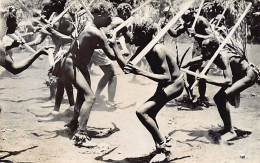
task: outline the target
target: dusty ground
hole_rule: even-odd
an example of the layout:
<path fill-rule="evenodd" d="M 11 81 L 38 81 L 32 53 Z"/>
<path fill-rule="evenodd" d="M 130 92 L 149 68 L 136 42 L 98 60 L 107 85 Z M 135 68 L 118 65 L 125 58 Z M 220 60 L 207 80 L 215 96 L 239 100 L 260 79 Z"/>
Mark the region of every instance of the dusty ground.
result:
<path fill-rule="evenodd" d="M 53 120 L 46 122 L 39 122 L 39 116 L 46 115 L 52 111 L 53 107 L 42 106 L 48 102 L 49 91 L 44 82 L 48 68 L 47 57 L 42 60 L 38 60 L 26 71 L 19 75 L 14 76 L 5 71 L 2 71 L 0 85 L 0 104 L 2 108 L 0 115 L 0 162 L 102 162 L 148 162 L 152 155 L 150 154 L 154 149 L 154 145 L 151 137 L 138 120 L 135 114 L 135 109 L 152 94 L 157 84 L 145 78 L 137 78 L 142 82 L 136 83 L 130 82 L 133 76 L 131 75 L 124 75 L 117 67 L 118 77 L 118 86 L 116 100 L 120 106 L 115 110 L 110 109 L 101 104 L 95 104 L 88 123 L 89 131 L 93 141 L 98 146 L 91 148 L 87 148 L 83 147 L 79 148 L 74 146 L 71 140 L 71 134 L 62 126 L 70 120 L 71 112 L 68 108 L 68 101 L 65 96 L 61 109 L 62 113 Z M 241 93 L 241 106 L 238 108 L 232 108 L 232 117 L 234 126 L 243 131 L 242 136 L 235 140 L 233 145 L 222 145 L 214 143 L 208 134 L 208 130 L 218 128 L 222 124 L 215 105 L 195 111 L 185 107 L 180 108 L 175 101 L 171 101 L 158 115 L 158 121 L 161 131 L 172 138 L 172 162 L 245 162 L 256 163 L 260 162 L 260 113 L 259 108 L 260 90 L 258 84 Z M 259 65 L 259 52 L 260 46 L 252 45 L 248 47 L 250 55 L 248 59 Z M 208 86 L 207 93 L 213 105 L 212 97 L 218 88 L 214 86 Z M 95 90 L 97 82 L 100 76 L 92 76 L 93 89 Z M 19 60 L 26 53 L 19 53 L 13 57 Z M 101 71 L 95 66 L 96 73 L 101 74 Z M 180 46 L 180 53 L 184 50 L 184 46 Z M 107 97 L 106 90 L 102 94 Z"/>

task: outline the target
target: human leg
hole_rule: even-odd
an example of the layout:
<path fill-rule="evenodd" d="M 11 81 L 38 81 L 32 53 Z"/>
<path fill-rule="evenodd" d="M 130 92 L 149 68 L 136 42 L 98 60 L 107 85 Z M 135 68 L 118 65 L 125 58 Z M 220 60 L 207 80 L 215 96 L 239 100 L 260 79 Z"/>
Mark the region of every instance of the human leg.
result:
<path fill-rule="evenodd" d="M 100 96 L 101 93 L 104 88 L 105 88 L 106 84 L 108 84 L 108 101 L 114 101 L 115 93 L 116 93 L 117 79 L 114 68 L 112 64 L 107 65 L 99 66 L 103 72 L 104 74 L 102 78 L 100 80 L 98 84 L 97 89 L 95 93 L 96 96 Z"/>
<path fill-rule="evenodd" d="M 74 111 L 72 119 L 69 123 L 64 126 L 70 128 L 71 131 L 73 132 L 77 130 L 79 121 L 78 120 L 80 113 L 80 108 L 81 108 L 84 101 L 84 94 L 83 96 L 82 92 L 77 91 L 76 103 L 75 103 L 74 107 Z"/>
<path fill-rule="evenodd" d="M 210 104 L 209 105 L 208 98 L 205 96 L 206 92 L 206 80 L 202 79 L 200 81 L 199 79 L 198 86 L 199 98 L 197 100 L 197 104 L 201 106 L 207 107 L 208 108 Z"/>
<path fill-rule="evenodd" d="M 187 74 L 188 89 L 191 97 L 189 97 L 192 101 L 194 97 L 193 93 L 193 90 L 191 88 L 193 84 L 195 81 L 195 77 L 192 75 Z M 188 69 L 193 72 L 196 72 L 198 70 L 199 66 L 197 65 L 191 65 Z"/>
<path fill-rule="evenodd" d="M 64 126 L 70 128 L 73 133 L 76 129 L 77 131 L 79 121 L 78 119 L 80 115 L 80 110 L 85 99 L 84 98 L 84 94 L 80 91 L 77 90 L 76 102 L 75 103 L 74 107 L 74 111 L 72 119 L 69 123 Z M 87 82 L 91 88 L 91 84 L 90 77 L 88 74 L 87 78 Z"/>
<path fill-rule="evenodd" d="M 148 100 L 144 103 L 144 105 L 139 108 L 136 113 L 139 119 L 146 128 L 151 134 L 153 138 L 155 143 L 160 144 L 164 141 L 164 137 L 160 134 L 159 128 L 156 120 L 156 116 L 161 109 L 168 101 L 173 99 L 177 97 L 182 93 L 183 89 L 183 81 L 179 81 L 170 85 L 169 85 L 163 89 L 162 88 L 164 87 L 158 86 L 157 90 L 153 96 Z"/>
<path fill-rule="evenodd" d="M 58 78 L 57 81 L 57 89 L 55 98 L 55 102 L 54 111 L 58 111 L 57 112 L 60 110 L 60 106 L 63 98 L 64 90 L 64 85 L 61 80 L 61 79 Z"/>
<path fill-rule="evenodd" d="M 228 102 L 228 101 L 231 97 L 236 95 L 236 94 L 241 92 L 254 84 L 256 80 L 256 76 L 254 72 L 252 71 L 248 71 L 246 76 L 234 83 L 231 87 L 219 89 L 221 90 L 214 96 L 214 100 L 216 104 L 221 118 L 224 124 L 224 127 L 221 134 L 224 134 L 229 132 L 234 133 L 231 116 L 230 109 Z"/>
<path fill-rule="evenodd" d="M 55 98 L 56 91 L 57 85 L 56 77 L 54 76 L 49 72 L 48 75 L 49 79 L 48 84 L 49 82 L 50 94 L 49 100 L 50 98 L 50 100 L 54 100 Z"/>
<path fill-rule="evenodd" d="M 65 88 L 69 102 L 70 106 L 73 106 L 75 104 L 74 100 L 74 96 L 72 84 L 66 83 L 65 86 Z"/>
<path fill-rule="evenodd" d="M 140 109 L 138 109 L 136 113 L 138 118 L 150 133 L 152 136 L 154 140 L 156 148 L 156 155 L 152 158 L 151 162 L 155 161 L 156 162 L 165 160 L 169 160 L 170 158 L 171 153 L 169 148 L 171 147 L 171 146 L 168 139 L 163 137 L 159 130 L 159 128 L 156 120 L 156 116 L 163 106 L 169 101 L 174 98 L 178 97 L 182 93 L 184 85 L 183 81 L 176 81 L 178 82 L 172 84 L 165 87 L 158 86 L 157 90 L 153 96 L 147 101 L 145 103 Z"/>

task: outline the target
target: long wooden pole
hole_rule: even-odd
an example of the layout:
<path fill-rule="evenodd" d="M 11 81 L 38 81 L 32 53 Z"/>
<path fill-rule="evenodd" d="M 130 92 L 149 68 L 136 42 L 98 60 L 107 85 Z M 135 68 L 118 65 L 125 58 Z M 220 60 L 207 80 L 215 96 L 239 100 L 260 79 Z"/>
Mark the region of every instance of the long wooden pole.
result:
<path fill-rule="evenodd" d="M 189 0 L 191 1 L 186 2 L 184 6 L 172 19 L 164 28 L 160 31 L 148 45 L 135 57 L 132 61 L 133 64 L 137 64 L 152 48 L 168 31 L 178 20 L 191 5 L 193 4 L 194 0 Z"/>
<path fill-rule="evenodd" d="M 204 3 L 204 0 L 201 1 L 201 2 L 198 10 L 194 21 L 192 25 L 192 29 L 195 29 L 195 26 L 201 11 Z"/>
<path fill-rule="evenodd" d="M 224 10 L 221 15 L 221 16 L 216 25 L 215 28 L 218 27 L 221 21 L 224 16 L 224 15 L 228 8 L 230 4 L 234 2 L 235 1 L 231 0 L 227 3 L 229 4 L 226 4 L 226 6 Z"/>
<path fill-rule="evenodd" d="M 94 17 L 91 13 L 87 7 L 83 2 L 84 1 L 80 0 L 79 1 L 85 10 L 87 15 L 90 19 L 92 22 L 94 19 Z M 105 34 L 101 28 L 100 29 L 100 30 L 103 36 L 107 39 L 106 35 Z"/>
<path fill-rule="evenodd" d="M 61 19 L 72 6 L 75 2 L 76 4 L 76 1 L 74 1 L 64 10 L 56 17 L 50 22 L 50 25 L 54 25 L 59 19 Z"/>
<path fill-rule="evenodd" d="M 118 26 L 113 30 L 113 33 L 116 33 L 124 27 L 134 19 L 134 17 L 132 16 L 130 16 L 130 17 Z M 131 12 L 131 15 L 133 14 L 139 10 L 146 5 L 152 1 L 153 0 L 147 0 L 147 1 L 135 9 Z"/>
<path fill-rule="evenodd" d="M 20 0 L 17 1 L 27 10 L 28 14 L 29 12 L 32 16 L 32 11 Z"/>
<path fill-rule="evenodd" d="M 196 73 L 187 69 L 185 69 L 181 68 L 180 70 L 190 75 L 204 79 L 206 79 L 212 81 L 213 81 L 213 80 L 202 74 Z"/>
<path fill-rule="evenodd" d="M 25 41 L 21 36 L 20 38 L 20 34 L 17 32 L 13 33 L 15 34 L 8 35 L 14 40 L 21 40 L 24 42 L 23 46 L 30 52 L 33 53 L 37 52 L 32 48 L 26 43 L 25 42 Z"/>
<path fill-rule="evenodd" d="M 95 18 L 93 16 L 87 7 L 84 3 L 83 0 L 79 0 L 80 3 L 85 10 L 89 18 L 92 20 Z"/>
<path fill-rule="evenodd" d="M 24 43 L 23 46 L 24 47 L 31 53 L 36 53 L 36 51 L 26 43 L 25 42 L 25 41 L 20 35 L 18 32 L 14 32 L 16 33 L 9 35 L 12 39 L 17 40 L 21 39 Z M 48 53 L 48 58 L 50 66 L 54 65 L 54 60 L 53 55 L 52 53 Z"/>
<path fill-rule="evenodd" d="M 228 35 L 219 47 L 212 57 L 208 62 L 207 64 L 200 74 L 202 75 L 206 75 L 205 74 L 211 65 L 214 61 L 215 59 L 226 44 L 230 39 L 242 21 L 250 9 L 252 5 L 252 3 L 249 3 L 247 7 L 243 13 L 240 17 L 237 22 Z M 197 79 L 193 84 L 191 88 L 192 90 L 193 88 L 198 82 Z"/>

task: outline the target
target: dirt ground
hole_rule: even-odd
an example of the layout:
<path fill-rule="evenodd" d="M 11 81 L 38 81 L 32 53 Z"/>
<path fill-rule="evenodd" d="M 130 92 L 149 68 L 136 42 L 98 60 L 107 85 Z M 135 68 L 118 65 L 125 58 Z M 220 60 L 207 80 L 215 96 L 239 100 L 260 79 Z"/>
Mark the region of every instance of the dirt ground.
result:
<path fill-rule="evenodd" d="M 155 148 L 151 137 L 136 117 L 135 112 L 138 107 L 147 99 L 152 95 L 156 87 L 156 83 L 145 78 L 137 77 L 138 82 L 132 82 L 133 75 L 124 75 L 115 62 L 118 79 L 118 84 L 116 98 L 118 105 L 118 109 L 112 109 L 108 108 L 103 104 L 95 104 L 89 120 L 88 127 L 89 133 L 95 146 L 91 148 L 83 147 L 75 147 L 71 138 L 72 135 L 64 126 L 71 118 L 73 108 L 69 108 L 67 97 L 64 98 L 61 108 L 61 113 L 52 120 L 43 122 L 39 121 L 40 117 L 49 113 L 53 110 L 53 106 L 47 106 L 49 94 L 49 89 L 43 82 L 47 79 L 48 63 L 47 56 L 42 60 L 38 60 L 27 70 L 20 74 L 15 76 L 5 71 L 1 70 L 0 81 L 0 104 L 1 108 L 0 119 L 0 162 L 53 162 L 57 163 L 70 162 L 88 162 L 93 163 L 97 162 L 144 163 L 149 161 L 153 155 L 152 153 Z M 171 137 L 171 146 L 172 155 L 171 162 L 245 162 L 256 163 L 260 162 L 260 112 L 259 108 L 260 88 L 256 83 L 255 85 L 241 93 L 241 101 L 240 108 L 231 108 L 233 124 L 238 130 L 240 134 L 232 145 L 218 144 L 214 142 L 207 132 L 211 129 L 216 129 L 222 126 L 222 122 L 212 98 L 219 88 L 215 86 L 208 85 L 207 94 L 212 104 L 209 108 L 202 108 L 202 110 L 194 110 L 175 100 L 171 101 L 162 109 L 157 118 L 162 133 Z M 260 66 L 259 55 L 260 45 L 248 45 L 249 60 Z M 98 75 L 91 77 L 94 91 L 102 73 L 97 66 L 92 68 Z M 14 55 L 15 60 L 19 60 L 29 54 L 22 52 Z M 184 51 L 187 45 L 179 45 L 180 49 L 180 54 Z M 107 96 L 106 88 L 103 93 L 106 100 Z M 198 89 L 195 86 L 195 94 Z"/>

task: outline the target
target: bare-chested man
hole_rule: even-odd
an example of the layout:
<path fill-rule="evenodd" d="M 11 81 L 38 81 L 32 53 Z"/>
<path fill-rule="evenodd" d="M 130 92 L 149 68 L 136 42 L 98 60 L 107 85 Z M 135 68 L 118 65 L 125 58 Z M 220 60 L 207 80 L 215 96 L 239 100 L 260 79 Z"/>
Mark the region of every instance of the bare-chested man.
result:
<path fill-rule="evenodd" d="M 49 70 L 49 71 L 48 75 L 50 79 L 49 83 L 50 87 L 50 99 L 54 98 L 55 96 L 55 102 L 53 114 L 58 114 L 56 113 L 60 110 L 60 106 L 63 98 L 64 91 L 64 87 L 65 88 L 69 102 L 70 106 L 74 106 L 74 101 L 73 88 L 71 84 L 65 83 L 62 82 L 59 77 L 59 73 L 55 65 Z M 56 36 L 48 33 L 43 33 L 47 31 L 43 29 L 39 38 L 40 39 L 27 43 L 30 45 L 38 45 L 42 43 L 47 37 L 49 35 L 55 45 L 54 56 L 57 60 L 62 57 L 62 55 L 68 51 L 70 47 L 71 39 L 70 41 L 66 40 L 63 40 Z M 42 17 L 41 15 L 42 20 L 48 20 L 51 16 L 53 14 L 57 15 L 61 13 L 64 9 L 66 1 L 67 0 L 60 0 L 56 1 L 52 1 L 48 3 L 44 4 L 42 11 Z M 54 24 L 53 28 L 59 32 L 65 35 L 71 35 L 74 29 L 73 25 L 69 22 L 73 22 L 72 18 L 69 14 L 65 14 L 61 19 Z M 55 88 L 56 90 L 56 95 L 55 92 Z M 56 79 L 57 77 L 57 81 L 56 83 Z"/>
<path fill-rule="evenodd" d="M 150 133 L 154 140 L 156 147 L 157 151 L 157 155 L 152 159 L 154 160 L 161 161 L 169 158 L 170 152 L 169 147 L 170 147 L 165 138 L 159 130 L 159 127 L 156 120 L 156 117 L 158 113 L 167 102 L 181 95 L 184 87 L 183 77 L 178 66 L 174 57 L 164 45 L 158 43 L 150 50 L 146 56 L 147 61 L 151 69 L 151 72 L 144 70 L 137 66 L 132 64 L 131 61 L 127 64 L 126 63 L 123 57 L 115 46 L 115 50 L 117 57 L 121 60 L 120 64 L 122 68 L 126 64 L 124 68 L 126 70 L 137 75 L 141 75 L 159 83 L 155 92 L 136 112 L 137 116 L 142 123 Z M 157 30 L 156 26 L 154 22 L 151 18 L 140 18 L 134 21 L 133 26 L 133 34 L 132 43 L 138 46 L 137 52 L 134 56 L 147 46 L 152 39 L 154 35 Z"/>
<path fill-rule="evenodd" d="M 186 32 L 192 35 L 195 39 L 194 45 L 192 53 L 192 58 L 201 55 L 201 45 L 203 40 L 210 35 L 213 34 L 211 28 L 210 24 L 208 20 L 202 16 L 199 16 L 195 25 L 195 28 L 193 32 L 191 28 L 195 18 L 195 13 L 191 10 L 187 10 L 183 16 L 182 17 L 182 24 L 177 27 L 177 29 L 171 29 L 169 30 L 169 34 L 173 37 L 177 37 L 183 33 Z M 198 101 L 199 105 L 205 106 L 208 107 L 209 105 L 207 98 L 205 97 L 206 89 L 206 83 L 204 80 L 200 80 L 198 85 L 200 98 L 199 96 Z M 193 65 L 189 67 L 189 70 L 194 72 L 202 69 L 203 64 L 202 62 Z M 190 89 L 195 80 L 194 76 L 188 75 L 187 73 L 187 82 L 189 83 L 189 87 Z M 193 97 L 192 90 L 191 92 L 191 93 Z"/>
<path fill-rule="evenodd" d="M 7 47 L 4 46 L 3 40 L 2 40 L 5 34 L 9 35 L 14 33 L 17 27 L 16 16 L 16 9 L 13 7 L 9 7 L 7 11 L 3 11 L 3 9 L 0 13 L 0 30 L 1 28 L 0 35 L 0 65 L 13 74 L 18 74 L 22 72 L 28 68 L 39 56 L 43 54 L 45 55 L 49 54 L 47 52 L 48 48 L 44 47 L 39 50 L 25 59 L 19 62 L 16 62 L 5 52 L 11 49 L 20 45 L 19 41 L 14 41 L 12 45 Z"/>
<path fill-rule="evenodd" d="M 71 48 L 69 52 L 63 59 L 61 65 L 61 78 L 63 82 L 68 82 L 73 84 L 77 90 L 77 97 L 74 110 L 74 114 L 71 122 L 67 125 L 72 131 L 77 129 L 73 138 L 75 141 L 75 145 L 80 145 L 85 142 L 90 141 L 87 132 L 87 124 L 90 114 L 93 105 L 95 100 L 95 95 L 91 89 L 90 84 L 90 78 L 87 66 L 90 61 L 92 56 L 95 49 L 102 49 L 107 56 L 112 60 L 116 59 L 113 51 L 109 46 L 106 38 L 99 28 L 108 26 L 111 22 L 112 14 L 112 4 L 104 0 L 100 0 L 99 2 L 93 3 L 90 8 L 92 14 L 94 18 L 93 21 L 88 21 L 85 27 L 78 37 L 73 42 Z M 60 39 L 66 39 L 71 40 L 71 37 L 59 35 L 63 38 Z"/>
<path fill-rule="evenodd" d="M 28 68 L 41 54 L 48 54 L 47 52 L 48 48 L 46 47 L 44 47 L 39 50 L 35 53 L 29 56 L 29 57 L 18 63 L 13 60 L 9 55 L 6 55 L 6 51 L 7 51 L 15 47 L 17 47 L 21 44 L 23 44 L 16 40 L 11 44 L 13 45 L 6 47 L 5 47 L 2 41 L 4 35 L 7 34 L 5 35 L 13 34 L 15 31 L 17 27 L 16 16 L 16 10 L 13 6 L 9 7 L 7 11 L 3 12 L 1 11 L 0 15 L 1 19 L 0 18 L 1 24 L 1 29 L 0 36 L 1 34 L 0 43 L 0 48 L 1 52 L 0 61 L 0 65 L 13 74 L 18 74 L 22 72 Z"/>
<path fill-rule="evenodd" d="M 230 48 L 226 45 L 220 52 L 214 62 L 219 68 L 223 70 L 225 80 L 220 80 L 212 81 L 206 79 L 206 82 L 214 85 L 221 86 L 221 88 L 214 97 L 214 100 L 216 104 L 221 118 L 224 124 L 224 128 L 217 132 L 218 134 L 223 135 L 220 137 L 227 141 L 232 139 L 236 137 L 236 133 L 235 132 L 232 124 L 230 112 L 230 108 L 228 102 L 232 97 L 246 89 L 255 84 L 255 83 L 259 77 L 259 71 L 257 67 L 252 64 L 250 64 L 244 55 L 239 53 L 238 51 L 234 51 L 234 48 Z M 188 64 L 192 64 L 198 62 L 202 60 L 209 60 L 213 55 L 219 46 L 219 42 L 215 39 L 208 39 L 203 41 L 203 56 L 199 56 L 191 60 Z"/>
<path fill-rule="evenodd" d="M 104 74 L 98 83 L 97 88 L 95 94 L 97 99 L 97 103 L 99 101 L 101 92 L 102 92 L 106 85 L 108 85 L 108 100 L 106 106 L 109 108 L 116 108 L 117 104 L 114 102 L 115 94 L 116 94 L 117 80 L 116 73 L 113 65 L 111 61 L 101 49 L 96 49 L 91 59 L 90 64 L 90 66 L 93 62 L 94 64 L 100 67 Z M 109 33 L 115 28 L 122 23 L 122 22 L 130 17 L 132 8 L 128 3 L 121 3 L 117 8 L 118 17 L 112 17 L 112 21 L 110 25 L 106 27 L 102 28 L 103 32 L 107 34 L 109 38 Z M 129 38 L 126 34 L 128 29 L 124 28 L 116 33 L 118 34 L 116 35 L 122 35 L 123 38 L 118 38 L 121 39 Z"/>

